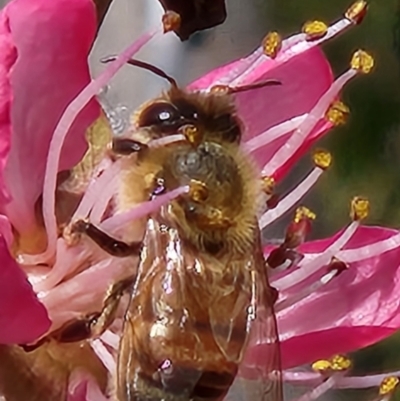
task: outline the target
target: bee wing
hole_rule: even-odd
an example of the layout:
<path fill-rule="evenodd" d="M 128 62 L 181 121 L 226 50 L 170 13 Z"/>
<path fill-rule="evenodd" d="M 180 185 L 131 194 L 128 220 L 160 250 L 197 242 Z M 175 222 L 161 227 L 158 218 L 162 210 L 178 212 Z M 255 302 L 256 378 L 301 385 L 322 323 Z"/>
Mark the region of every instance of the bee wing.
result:
<path fill-rule="evenodd" d="M 254 261 L 252 273 L 252 293 L 253 297 L 252 308 L 253 317 L 251 315 L 247 346 L 239 370 L 238 375 L 226 399 L 230 401 L 239 400 L 282 401 L 283 397 L 280 350 L 276 319 L 273 306 L 276 299 L 276 291 L 269 284 L 260 240 L 257 239 L 254 251 Z"/>
<path fill-rule="evenodd" d="M 191 311 L 191 302 L 188 295 L 187 279 L 184 270 L 190 262 L 185 253 L 181 252 L 181 242 L 178 236 L 162 230 L 156 220 L 148 219 L 142 254 L 138 270 L 138 277 L 132 293 L 131 301 L 126 315 L 118 359 L 118 399 L 125 400 L 134 400 L 133 395 L 140 391 L 152 391 L 146 386 L 153 380 L 152 375 L 159 374 L 158 380 L 162 382 L 163 392 L 173 380 L 166 372 L 163 376 L 163 362 L 174 361 L 173 370 L 178 376 L 180 371 L 184 371 L 181 386 L 183 394 L 192 391 L 201 376 L 201 372 L 179 366 L 179 360 L 183 360 L 183 366 L 186 361 L 186 357 L 178 354 L 180 344 L 183 349 L 192 349 L 196 346 L 203 346 L 197 342 L 197 332 Z"/>

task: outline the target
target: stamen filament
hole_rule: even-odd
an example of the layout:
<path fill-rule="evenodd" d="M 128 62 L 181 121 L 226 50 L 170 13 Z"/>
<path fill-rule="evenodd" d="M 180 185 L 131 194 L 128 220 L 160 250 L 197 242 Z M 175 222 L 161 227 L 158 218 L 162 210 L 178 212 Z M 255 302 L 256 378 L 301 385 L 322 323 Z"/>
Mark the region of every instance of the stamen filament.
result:
<path fill-rule="evenodd" d="M 304 280 L 324 266 L 328 265 L 332 258 L 337 255 L 340 250 L 345 246 L 354 234 L 360 225 L 360 221 L 353 221 L 340 236 L 337 240 L 333 243 L 323 252 L 314 259 L 305 264 L 299 263 L 303 267 L 294 271 L 289 272 L 282 277 L 275 280 L 272 277 L 271 283 L 280 291 L 287 290 L 288 288 L 297 284 Z"/>
<path fill-rule="evenodd" d="M 137 40 L 120 54 L 115 61 L 108 66 L 99 77 L 91 81 L 68 106 L 58 123 L 50 144 L 44 181 L 43 196 L 43 214 L 44 222 L 48 238 L 48 243 L 46 251 L 42 255 L 43 259 L 50 257 L 54 254 L 56 246 L 57 230 L 55 211 L 55 194 L 58 166 L 62 147 L 65 138 L 77 116 L 93 97 L 97 95 L 101 90 L 135 53 L 136 53 L 157 34 L 161 32 L 160 28 L 150 33 L 144 35 Z"/>
<path fill-rule="evenodd" d="M 114 180 L 109 181 L 103 190 L 100 197 L 99 195 L 96 202 L 94 203 L 92 211 L 90 212 L 90 216 L 89 220 L 95 224 L 100 223 L 103 216 L 111 200 L 118 190 L 118 180 L 112 179 Z"/>
<path fill-rule="evenodd" d="M 338 379 L 343 373 L 341 372 L 339 373 L 335 373 L 326 380 L 316 387 L 310 391 L 304 394 L 300 397 L 295 400 L 297 401 L 311 401 L 316 399 L 334 387 Z"/>
<path fill-rule="evenodd" d="M 96 339 L 90 342 L 91 346 L 95 352 L 96 354 L 104 365 L 111 374 L 115 374 L 116 370 L 116 364 L 115 360 L 113 356 L 107 349 L 103 343 L 100 339 Z"/>
<path fill-rule="evenodd" d="M 80 248 L 70 249 L 63 238 L 59 238 L 56 245 L 57 255 L 60 255 L 55 262 L 48 274 L 43 276 L 41 280 L 33 284 L 34 289 L 36 292 L 47 291 L 59 284 L 63 279 L 78 268 L 90 254 L 90 250 Z"/>
<path fill-rule="evenodd" d="M 155 198 L 155 199 L 141 203 L 137 205 L 131 209 L 125 212 L 117 214 L 107 219 L 100 225 L 102 229 L 109 232 L 113 232 L 124 226 L 126 224 L 134 220 L 145 216 L 155 212 L 162 206 L 175 199 L 181 195 L 189 192 L 189 186 L 183 186 L 166 193 Z"/>
<path fill-rule="evenodd" d="M 384 379 L 390 376 L 396 377 L 400 377 L 400 371 L 393 371 L 395 372 L 390 372 L 372 375 L 360 376 L 343 376 L 336 378 L 334 388 L 341 389 L 361 389 L 366 388 L 379 387 Z M 307 386 L 316 385 L 325 380 L 325 376 L 317 372 L 305 372 L 283 371 L 282 374 L 282 380 L 285 382 L 296 385 Z"/>
<path fill-rule="evenodd" d="M 278 206 L 271 210 L 266 211 L 262 216 L 259 221 L 260 229 L 263 229 L 276 220 L 284 214 L 298 202 L 299 202 L 304 195 L 313 187 L 318 180 L 321 175 L 323 174 L 324 170 L 316 166 L 307 177 L 290 193 L 283 199 L 278 203 Z"/>
<path fill-rule="evenodd" d="M 101 339 L 104 343 L 116 350 L 118 350 L 120 341 L 120 336 L 119 336 L 108 329 L 102 334 Z"/>
<path fill-rule="evenodd" d="M 286 62 L 296 55 L 304 52 L 328 40 L 337 35 L 354 24 L 348 19 L 344 18 L 330 26 L 325 36 L 317 40 L 307 42 L 305 34 L 299 34 L 294 36 L 283 42 L 282 48 L 278 53 L 275 62 L 282 63 Z M 245 82 L 247 77 L 261 64 L 265 61 L 266 55 L 262 54 L 247 67 L 241 74 L 236 76 L 236 78 L 230 81 L 228 85 L 235 86 L 239 86 Z"/>
<path fill-rule="evenodd" d="M 275 140 L 280 137 L 298 128 L 299 125 L 304 121 L 308 114 L 304 114 L 296 117 L 272 127 L 260 134 L 255 137 L 244 143 L 244 149 L 250 153 L 262 147 L 267 145 Z"/>
<path fill-rule="evenodd" d="M 400 245 L 400 234 L 396 234 L 389 238 L 370 244 L 362 246 L 358 248 L 340 251 L 337 256 L 342 260 L 348 263 L 365 260 L 392 250 L 398 248 Z"/>
<path fill-rule="evenodd" d="M 357 71 L 350 69 L 337 79 L 319 100 L 307 117 L 290 138 L 275 154 L 269 162 L 263 167 L 262 175 L 273 176 L 275 171 L 296 153 L 312 130 L 323 116 L 333 101 L 338 95 L 340 91 L 347 82 L 357 74 Z"/>
<path fill-rule="evenodd" d="M 315 282 L 309 286 L 298 290 L 291 293 L 287 293 L 281 292 L 279 296 L 283 298 L 275 305 L 275 313 L 277 313 L 292 306 L 301 300 L 305 298 L 311 294 L 315 292 L 320 288 L 329 283 L 333 278 L 337 276 L 339 270 L 333 269 L 324 275 Z"/>
<path fill-rule="evenodd" d="M 71 220 L 72 221 L 88 217 L 89 213 L 96 203 L 103 195 L 103 191 L 105 187 L 110 182 L 115 182 L 118 175 L 120 171 L 121 165 L 120 161 L 117 161 L 107 168 L 103 172 L 99 177 L 91 182 L 88 187 L 80 203 Z"/>

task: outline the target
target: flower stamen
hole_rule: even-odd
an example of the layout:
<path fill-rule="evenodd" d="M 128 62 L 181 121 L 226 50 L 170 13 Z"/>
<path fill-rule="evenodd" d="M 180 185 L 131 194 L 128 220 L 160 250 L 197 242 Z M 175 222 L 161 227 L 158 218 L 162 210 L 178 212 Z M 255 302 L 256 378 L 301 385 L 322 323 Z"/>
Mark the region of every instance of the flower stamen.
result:
<path fill-rule="evenodd" d="M 309 21 L 304 24 L 302 28 L 302 32 L 306 35 L 306 39 L 307 41 L 311 41 L 322 38 L 327 34 L 328 28 L 328 27 L 324 22 L 320 21 Z"/>
<path fill-rule="evenodd" d="M 363 74 L 367 74 L 370 73 L 374 66 L 374 60 L 372 56 L 370 54 L 363 50 L 359 50 L 354 53 L 350 63 L 351 68 Z"/>
<path fill-rule="evenodd" d="M 345 84 L 358 73 L 353 69 L 350 69 L 333 82 L 331 86 L 320 99 L 305 119 L 286 143 L 285 145 L 280 148 L 262 170 L 262 174 L 275 176 L 280 168 L 286 164 L 299 149 L 319 121 L 325 116 L 326 112 Z"/>
<path fill-rule="evenodd" d="M 368 199 L 361 197 L 357 196 L 352 199 L 351 203 L 351 207 L 350 216 L 351 217 L 353 221 L 359 221 L 363 220 L 368 217 L 370 205 Z"/>
<path fill-rule="evenodd" d="M 305 195 L 316 183 L 323 173 L 324 169 L 320 167 L 316 166 L 309 174 L 293 191 L 289 193 L 286 197 L 279 201 L 278 205 L 273 209 L 266 211 L 261 217 L 259 221 L 260 229 L 263 229 L 272 223 L 284 214 L 305 196 Z"/>
<path fill-rule="evenodd" d="M 283 136 L 288 134 L 295 129 L 304 121 L 307 115 L 303 114 L 305 115 L 298 116 L 270 128 L 269 129 L 245 142 L 243 146 L 244 146 L 245 150 L 251 153 L 269 144 L 275 140 Z"/>
<path fill-rule="evenodd" d="M 395 376 L 389 376 L 382 380 L 382 381 L 379 388 L 379 394 L 382 395 L 390 395 L 392 394 L 399 383 L 399 378 Z"/>
<path fill-rule="evenodd" d="M 326 119 L 335 126 L 341 125 L 345 124 L 349 115 L 350 111 L 348 107 L 343 102 L 339 101 L 335 101 L 329 108 L 326 113 L 325 116 Z"/>
<path fill-rule="evenodd" d="M 316 281 L 309 285 L 303 288 L 299 288 L 291 290 L 292 291 L 279 292 L 280 298 L 274 308 L 276 313 L 278 313 L 283 310 L 291 307 L 300 301 L 304 299 L 310 295 L 314 293 L 322 287 L 329 283 L 343 271 L 344 271 L 343 264 L 342 262 L 336 262 L 333 257 L 331 264 L 329 265 L 326 273 Z"/>
<path fill-rule="evenodd" d="M 320 269 L 328 264 L 348 242 L 355 233 L 360 224 L 358 221 L 354 221 L 343 232 L 326 250 L 310 261 L 305 262 L 304 264 L 302 260 L 299 264 L 301 268 L 291 272 L 280 278 L 271 280 L 271 284 L 280 291 L 283 291 L 307 279 L 310 275 L 315 273 Z"/>
<path fill-rule="evenodd" d="M 160 207 L 179 197 L 180 196 L 189 192 L 189 186 L 182 186 L 164 194 L 157 196 L 155 199 L 138 204 L 128 211 L 117 214 L 103 221 L 100 226 L 103 231 L 110 232 L 115 232 L 126 224 L 140 218 L 148 215 L 160 209 Z"/>
<path fill-rule="evenodd" d="M 350 6 L 345 13 L 345 18 L 349 19 L 351 21 L 356 24 L 360 24 L 364 18 L 367 12 L 368 5 L 366 1 L 364 0 L 358 0 Z"/>
<path fill-rule="evenodd" d="M 269 32 L 265 37 L 262 42 L 262 46 L 264 54 L 273 59 L 277 56 L 282 47 L 282 39 L 278 32 L 272 31 L 274 32 Z"/>

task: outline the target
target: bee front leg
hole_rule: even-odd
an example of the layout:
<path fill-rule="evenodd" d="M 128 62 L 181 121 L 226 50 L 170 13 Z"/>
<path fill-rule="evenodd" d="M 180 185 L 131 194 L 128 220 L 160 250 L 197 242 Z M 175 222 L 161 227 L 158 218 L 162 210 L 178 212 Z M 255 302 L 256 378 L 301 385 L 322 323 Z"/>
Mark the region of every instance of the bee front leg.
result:
<path fill-rule="evenodd" d="M 142 247 L 142 243 L 140 242 L 125 243 L 112 237 L 108 234 L 102 231 L 90 222 L 83 220 L 77 220 L 70 228 L 70 234 L 85 234 L 90 238 L 101 248 L 108 253 L 113 256 L 120 257 L 125 257 L 133 255 L 139 255 Z"/>
<path fill-rule="evenodd" d="M 30 345 L 21 345 L 23 349 L 29 352 L 37 348 L 41 345 L 50 340 L 54 340 L 61 343 L 79 342 L 91 338 L 98 338 L 105 332 L 115 319 L 119 304 L 123 295 L 130 291 L 136 279 L 136 276 L 132 276 L 111 285 L 103 302 L 103 307 L 101 311 L 89 314 L 81 318 L 67 322 L 58 329 L 40 340 L 36 344 Z"/>

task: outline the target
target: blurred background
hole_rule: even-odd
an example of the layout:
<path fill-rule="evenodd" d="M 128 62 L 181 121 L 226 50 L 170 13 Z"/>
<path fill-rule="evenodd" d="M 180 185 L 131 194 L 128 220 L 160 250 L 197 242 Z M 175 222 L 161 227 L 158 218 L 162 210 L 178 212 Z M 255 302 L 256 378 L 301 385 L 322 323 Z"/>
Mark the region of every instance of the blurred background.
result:
<path fill-rule="evenodd" d="M 375 57 L 376 67 L 373 74 L 357 78 L 346 87 L 342 97 L 352 112 L 348 124 L 335 130 L 317 145 L 330 149 L 334 157 L 334 164 L 317 186 L 303 202 L 318 214 L 311 237 L 315 238 L 330 235 L 348 223 L 349 201 L 355 195 L 365 195 L 371 200 L 371 211 L 368 223 L 400 228 L 400 2 L 396 0 L 371 0 L 368 14 L 362 24 L 324 46 L 336 76 L 347 69 L 351 54 L 358 48 L 367 49 Z M 141 53 L 139 57 L 157 65 L 176 78 L 180 84 L 185 85 L 215 67 L 248 54 L 257 46 L 268 31 L 277 30 L 284 36 L 298 32 L 304 22 L 310 19 L 319 19 L 329 22 L 339 19 L 352 0 L 338 0 L 331 2 L 316 0 L 226 0 L 228 16 L 224 24 L 213 29 L 195 34 L 189 41 L 183 43 L 173 35 L 168 35 Z M 99 61 L 102 57 L 119 52 L 148 28 L 157 24 L 163 9 L 156 0 L 114 0 L 102 27 L 91 57 L 93 73 L 97 75 L 104 67 Z M 120 129 L 124 126 L 131 111 L 145 100 L 156 95 L 167 86 L 162 80 L 144 71 L 127 66 L 114 80 L 108 89 L 104 99 L 114 113 Z M 355 357 L 355 373 L 382 372 L 400 367 L 400 336 L 395 336 L 385 342 L 357 353 Z M 283 192 L 296 184 L 310 167 L 311 161 L 306 157 L 299 164 L 281 189 Z M 266 235 L 272 238 L 281 238 L 289 216 L 270 230 Z M 334 394 L 333 399 L 370 399 L 364 392 Z"/>

